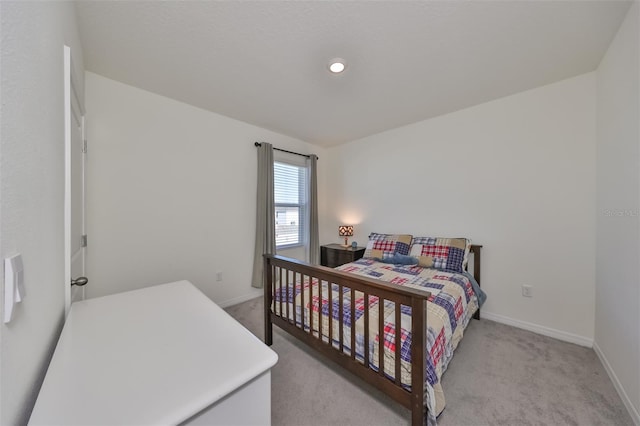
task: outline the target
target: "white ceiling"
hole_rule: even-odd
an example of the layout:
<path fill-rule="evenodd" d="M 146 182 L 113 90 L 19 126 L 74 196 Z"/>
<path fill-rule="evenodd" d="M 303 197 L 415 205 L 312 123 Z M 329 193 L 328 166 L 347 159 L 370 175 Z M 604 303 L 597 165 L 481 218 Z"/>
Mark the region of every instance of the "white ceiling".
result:
<path fill-rule="evenodd" d="M 76 3 L 86 70 L 233 118 L 323 146 L 331 146 L 595 70 L 631 4 L 627 1 L 333 1 L 191 1 L 139 2 L 85 1 Z M 326 68 L 329 58 L 345 57 L 349 68 L 341 75 L 330 75 Z"/>

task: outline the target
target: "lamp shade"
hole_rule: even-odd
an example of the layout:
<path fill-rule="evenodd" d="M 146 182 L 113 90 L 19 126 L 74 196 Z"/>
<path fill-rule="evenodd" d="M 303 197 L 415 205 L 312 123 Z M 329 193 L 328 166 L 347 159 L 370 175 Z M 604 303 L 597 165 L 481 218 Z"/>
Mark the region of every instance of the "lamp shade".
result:
<path fill-rule="evenodd" d="M 342 225 L 344 226 L 339 226 L 339 236 L 344 237 L 349 237 L 354 235 L 354 227 L 350 225 Z"/>

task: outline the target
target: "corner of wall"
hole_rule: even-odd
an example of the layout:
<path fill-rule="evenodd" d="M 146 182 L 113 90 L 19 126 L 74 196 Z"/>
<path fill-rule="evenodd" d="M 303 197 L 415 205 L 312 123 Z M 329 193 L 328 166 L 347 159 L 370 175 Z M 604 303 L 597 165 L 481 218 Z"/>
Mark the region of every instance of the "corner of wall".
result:
<path fill-rule="evenodd" d="M 0 2 L 2 49 L 0 53 L 2 62 L 1 157 L 0 173 L 3 189 L 11 188 L 2 192 L 0 226 L 0 259 L 17 252 L 22 254 L 24 263 L 26 296 L 18 306 L 10 324 L 0 324 L 0 355 L 2 371 L 0 375 L 0 424 L 23 424 L 27 422 L 59 335 L 64 317 L 64 254 L 64 232 L 62 228 L 64 207 L 64 134 L 63 45 L 70 45 L 74 51 L 76 71 L 83 74 L 82 57 L 73 2 Z"/>

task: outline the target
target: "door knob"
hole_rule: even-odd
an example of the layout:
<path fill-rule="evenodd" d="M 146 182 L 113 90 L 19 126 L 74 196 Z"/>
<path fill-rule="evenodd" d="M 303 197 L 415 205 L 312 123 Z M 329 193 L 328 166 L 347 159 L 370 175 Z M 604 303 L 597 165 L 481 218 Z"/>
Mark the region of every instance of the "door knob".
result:
<path fill-rule="evenodd" d="M 87 284 L 88 282 L 88 278 L 84 277 L 79 277 L 75 279 L 72 279 L 71 281 L 71 285 L 83 286 Z"/>

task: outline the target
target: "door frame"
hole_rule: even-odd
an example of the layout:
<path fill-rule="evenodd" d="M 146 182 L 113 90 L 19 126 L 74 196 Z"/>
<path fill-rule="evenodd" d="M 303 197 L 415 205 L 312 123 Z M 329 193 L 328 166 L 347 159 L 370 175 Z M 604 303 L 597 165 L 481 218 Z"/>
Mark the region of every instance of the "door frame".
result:
<path fill-rule="evenodd" d="M 74 70 L 71 48 L 64 44 L 64 98 L 65 176 L 64 209 L 64 283 L 65 319 L 69 312 L 72 301 L 72 289 L 71 282 L 72 278 L 71 265 L 73 260 L 71 237 L 71 215 L 72 205 L 71 194 L 72 138 L 72 125 L 74 118 L 81 124 L 83 146 L 85 142 L 85 112 L 83 99 L 78 90 L 80 83 Z M 83 148 L 81 178 L 83 198 L 82 209 L 82 235 L 86 235 L 85 212 L 85 149 Z M 82 260 L 82 270 L 85 271 L 85 255 L 86 247 L 82 246 L 81 250 Z M 82 296 L 84 296 L 84 288 L 81 288 Z"/>

